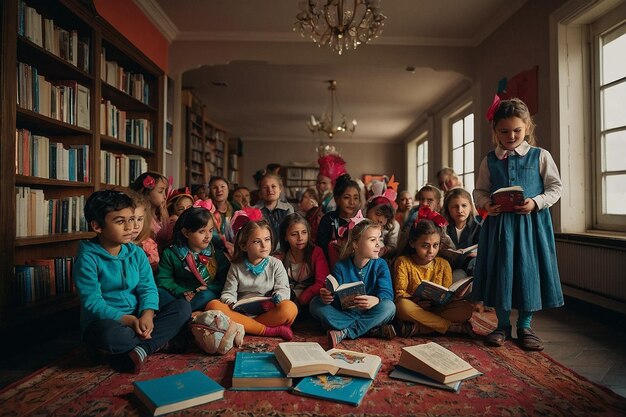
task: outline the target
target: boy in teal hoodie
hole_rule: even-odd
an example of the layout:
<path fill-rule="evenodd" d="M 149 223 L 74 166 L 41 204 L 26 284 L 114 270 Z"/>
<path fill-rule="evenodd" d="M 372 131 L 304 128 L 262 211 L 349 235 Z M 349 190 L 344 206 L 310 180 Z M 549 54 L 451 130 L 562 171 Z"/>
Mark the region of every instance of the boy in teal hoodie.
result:
<path fill-rule="evenodd" d="M 124 367 L 138 373 L 148 355 L 165 346 L 189 319 L 191 312 L 189 303 L 184 300 L 175 300 L 161 307 L 159 312 L 159 299 L 151 268 L 145 253 L 131 242 L 134 223 L 134 204 L 131 198 L 117 190 L 95 191 L 87 200 L 84 211 L 86 221 L 97 236 L 90 240 L 81 241 L 74 267 L 74 279 L 81 301 L 81 328 L 83 339 L 88 345 L 109 354 L 119 355 L 125 361 Z"/>

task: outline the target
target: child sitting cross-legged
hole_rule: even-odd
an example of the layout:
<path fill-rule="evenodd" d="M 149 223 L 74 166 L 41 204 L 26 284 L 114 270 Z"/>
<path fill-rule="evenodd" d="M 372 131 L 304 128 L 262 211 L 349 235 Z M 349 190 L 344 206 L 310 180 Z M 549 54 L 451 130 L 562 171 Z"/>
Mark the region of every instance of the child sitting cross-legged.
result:
<path fill-rule="evenodd" d="M 230 224 L 236 233 L 235 252 L 220 299 L 211 301 L 206 305 L 206 310 L 221 310 L 235 322 L 243 325 L 246 333 L 260 336 L 281 337 L 289 342 L 293 337 L 291 326 L 297 315 L 298 310 L 296 304 L 290 300 L 290 291 L 287 273 L 281 261 L 271 256 L 273 244 L 273 234 L 271 228 L 258 208 L 249 208 L 235 212 Z M 233 310 L 232 307 L 237 301 L 256 296 L 272 297 L 262 304 L 264 312 L 254 317 Z"/>
<path fill-rule="evenodd" d="M 159 299 L 151 268 L 146 255 L 139 247 L 131 243 L 135 219 L 133 199 L 117 190 L 95 191 L 87 200 L 84 210 L 86 221 L 97 236 L 90 240 L 81 241 L 74 267 L 74 279 L 81 301 L 81 328 L 83 340 L 91 347 L 109 354 L 118 355 L 125 370 L 139 372 L 147 356 L 165 346 L 189 319 L 191 313 L 188 302 L 180 299 L 159 307 Z"/>

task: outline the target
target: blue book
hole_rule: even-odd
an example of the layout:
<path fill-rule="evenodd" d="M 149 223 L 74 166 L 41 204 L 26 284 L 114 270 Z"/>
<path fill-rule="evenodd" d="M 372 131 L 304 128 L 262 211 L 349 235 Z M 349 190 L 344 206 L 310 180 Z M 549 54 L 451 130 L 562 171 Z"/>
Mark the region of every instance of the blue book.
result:
<path fill-rule="evenodd" d="M 289 389 L 292 385 L 292 379 L 286 376 L 279 365 L 273 352 L 237 352 L 235 362 L 232 380 L 232 390 L 284 390 Z"/>
<path fill-rule="evenodd" d="M 156 416 L 184 409 L 224 398 L 224 388 L 203 373 L 197 370 L 144 381 L 133 382 L 134 390 L 135 395 L 145 404 L 152 415 Z"/>
<path fill-rule="evenodd" d="M 335 376 L 328 374 L 320 375 L 303 378 L 293 389 L 294 393 L 306 396 L 349 404 L 354 406 L 358 406 L 367 392 L 373 381 L 374 380 L 362 378 L 341 376 Z"/>
<path fill-rule="evenodd" d="M 437 381 L 415 371 L 396 365 L 393 371 L 389 375 L 390 378 L 406 381 L 412 383 L 419 384 L 454 392 L 459 392 L 461 385 L 463 381 L 456 381 L 445 384 Z"/>

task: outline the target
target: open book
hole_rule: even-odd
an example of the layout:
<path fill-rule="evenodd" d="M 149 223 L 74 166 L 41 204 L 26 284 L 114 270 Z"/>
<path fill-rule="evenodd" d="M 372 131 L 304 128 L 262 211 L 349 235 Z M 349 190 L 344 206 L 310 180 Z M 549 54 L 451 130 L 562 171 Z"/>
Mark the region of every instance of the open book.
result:
<path fill-rule="evenodd" d="M 454 263 L 458 258 L 467 253 L 477 252 L 478 248 L 478 244 L 470 246 L 466 248 L 456 249 L 447 248 L 440 251 L 438 255 L 443 258 L 447 260 L 451 263 Z"/>
<path fill-rule="evenodd" d="M 266 311 L 263 307 L 263 303 L 267 301 L 271 301 L 273 299 L 271 297 L 263 296 L 258 296 L 254 297 L 251 297 L 238 300 L 232 307 L 232 309 L 243 314 L 254 316 L 264 313 Z"/>
<path fill-rule="evenodd" d="M 458 298 L 462 298 L 471 283 L 472 283 L 474 276 L 469 276 L 454 283 L 448 288 L 438 284 L 428 281 L 421 281 L 413 295 L 414 298 L 429 300 L 436 305 L 446 305 L 458 295 Z"/>
<path fill-rule="evenodd" d="M 338 349 L 332 349 L 326 352 L 318 342 L 283 342 L 278 345 L 274 352 L 277 360 L 281 367 L 288 377 L 301 377 L 329 373 L 333 375 L 338 374 L 363 378 L 374 379 L 380 368 L 382 362 L 379 356 L 353 351 Z"/>
<path fill-rule="evenodd" d="M 406 347 L 402 348 L 400 359 L 398 365 L 426 376 L 439 382 L 445 384 L 457 381 L 460 381 L 481 375 L 483 374 L 451 351 L 434 342 L 430 342 L 424 344 Z"/>
<path fill-rule="evenodd" d="M 355 307 L 354 298 L 359 295 L 365 295 L 365 284 L 361 281 L 353 282 L 342 284 L 340 285 L 336 278 L 330 274 L 326 278 L 326 289 L 333 293 L 340 303 L 342 309 L 349 309 Z"/>
<path fill-rule="evenodd" d="M 500 212 L 515 212 L 514 206 L 523 205 L 525 200 L 523 187 L 518 186 L 507 187 L 501 188 L 492 193 L 491 196 L 492 204 L 496 204 L 500 205 Z"/>

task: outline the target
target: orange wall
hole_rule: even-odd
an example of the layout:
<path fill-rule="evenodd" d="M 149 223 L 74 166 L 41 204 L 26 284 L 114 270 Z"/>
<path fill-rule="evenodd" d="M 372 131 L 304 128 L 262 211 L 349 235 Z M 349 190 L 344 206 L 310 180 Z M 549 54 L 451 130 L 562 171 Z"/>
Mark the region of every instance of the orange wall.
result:
<path fill-rule="evenodd" d="M 105 19 L 167 74 L 168 67 L 168 51 L 169 45 L 167 40 L 153 24 L 131 0 L 94 0 L 95 7 L 100 15 Z"/>

